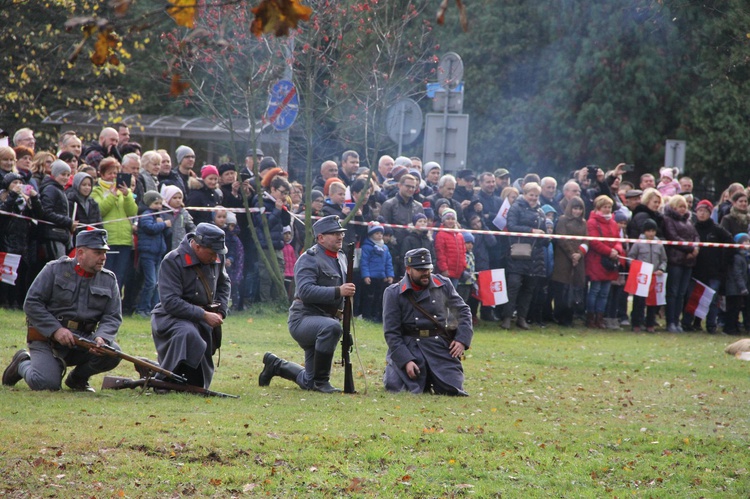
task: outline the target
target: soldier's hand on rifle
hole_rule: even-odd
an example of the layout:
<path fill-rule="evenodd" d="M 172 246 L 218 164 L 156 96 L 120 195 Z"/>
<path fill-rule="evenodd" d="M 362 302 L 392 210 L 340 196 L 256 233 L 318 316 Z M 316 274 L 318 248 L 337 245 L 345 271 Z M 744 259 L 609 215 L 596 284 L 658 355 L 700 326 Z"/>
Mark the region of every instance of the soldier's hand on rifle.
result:
<path fill-rule="evenodd" d="M 105 355 L 104 351 L 100 349 L 95 347 L 91 347 L 90 349 L 89 347 L 89 352 L 95 355 L 100 356 Z M 106 345 L 106 343 L 104 339 L 100 337 L 96 337 L 92 340 L 97 344 L 97 347 L 102 347 Z"/>
<path fill-rule="evenodd" d="M 457 341 L 453 340 L 450 345 L 450 353 L 452 357 L 457 358 L 464 354 L 465 346 L 461 343 Z"/>
<path fill-rule="evenodd" d="M 350 297 L 355 295 L 356 289 L 355 285 L 352 283 L 345 283 L 340 286 L 340 295 L 344 297 Z"/>
<path fill-rule="evenodd" d="M 223 324 L 223 319 L 221 314 L 212 312 L 204 311 L 204 321 L 213 328 Z"/>
<path fill-rule="evenodd" d="M 416 379 L 419 375 L 420 374 L 420 370 L 416 363 L 414 361 L 410 361 L 406 364 L 405 368 L 406 372 L 410 379 Z"/>
<path fill-rule="evenodd" d="M 75 339 L 73 333 L 69 329 L 61 327 L 53 333 L 53 339 L 59 344 L 63 346 L 70 347 L 75 347 Z"/>

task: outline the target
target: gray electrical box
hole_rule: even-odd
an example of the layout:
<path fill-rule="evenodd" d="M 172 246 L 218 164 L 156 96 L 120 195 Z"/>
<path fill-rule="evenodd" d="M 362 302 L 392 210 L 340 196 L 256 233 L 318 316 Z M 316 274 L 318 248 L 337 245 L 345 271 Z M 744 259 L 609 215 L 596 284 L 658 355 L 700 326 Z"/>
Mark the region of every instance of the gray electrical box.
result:
<path fill-rule="evenodd" d="M 447 91 L 441 88 L 435 92 L 432 102 L 432 110 L 437 113 L 438 112 L 442 113 L 445 108 L 445 99 L 448 98 L 448 107 L 447 111 L 451 113 L 461 113 L 463 109 L 463 84 L 460 87 L 453 90 Z"/>
<path fill-rule="evenodd" d="M 423 162 L 436 161 L 441 165 L 443 172 L 450 171 L 457 171 L 466 168 L 467 152 L 468 146 L 469 114 L 446 114 L 426 113 L 424 136 Z"/>

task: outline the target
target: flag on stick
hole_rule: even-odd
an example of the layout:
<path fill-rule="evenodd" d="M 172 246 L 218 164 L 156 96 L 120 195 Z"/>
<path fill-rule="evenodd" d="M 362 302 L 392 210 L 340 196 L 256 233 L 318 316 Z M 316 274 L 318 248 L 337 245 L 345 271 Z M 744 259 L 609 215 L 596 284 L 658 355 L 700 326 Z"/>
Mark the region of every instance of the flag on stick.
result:
<path fill-rule="evenodd" d="M 500 230 L 504 230 L 507 224 L 507 214 L 510 207 L 509 198 L 506 197 L 501 207 L 493 221 L 493 224 Z"/>
<path fill-rule="evenodd" d="M 649 294 L 646 300 L 646 306 L 661 306 L 666 304 L 666 288 L 667 272 L 660 275 L 653 275 Z"/>
<path fill-rule="evenodd" d="M 694 283 L 694 287 L 685 307 L 685 312 L 691 314 L 700 319 L 705 319 L 707 315 L 709 308 L 715 294 L 715 291 L 703 283 L 693 278 Z"/>
<path fill-rule="evenodd" d="M 627 280 L 625 286 L 624 291 L 629 294 L 642 297 L 648 297 L 652 279 L 653 269 L 653 264 L 637 260 L 631 262 Z"/>
<path fill-rule="evenodd" d="M 0 280 L 5 283 L 15 285 L 15 282 L 18 276 L 18 267 L 20 262 L 21 256 L 16 254 L 0 252 Z"/>
<path fill-rule="evenodd" d="M 493 269 L 479 272 L 478 281 L 478 287 L 479 289 L 478 296 L 483 306 L 488 307 L 503 304 L 508 302 L 507 286 L 505 278 L 505 273 L 504 269 Z"/>

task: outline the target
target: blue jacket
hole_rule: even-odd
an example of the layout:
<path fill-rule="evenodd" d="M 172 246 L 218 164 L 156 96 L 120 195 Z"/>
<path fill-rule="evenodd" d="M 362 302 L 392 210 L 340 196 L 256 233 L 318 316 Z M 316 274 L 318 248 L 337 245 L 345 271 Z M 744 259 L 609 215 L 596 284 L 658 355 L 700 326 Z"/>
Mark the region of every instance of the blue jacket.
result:
<path fill-rule="evenodd" d="M 165 255 L 167 251 L 166 237 L 171 238 L 171 234 L 165 222 L 157 222 L 158 215 L 153 215 L 152 210 L 148 209 L 139 220 L 138 225 L 138 249 L 139 253 L 143 253 L 160 256 Z"/>
<path fill-rule="evenodd" d="M 368 277 L 378 279 L 382 279 L 395 276 L 390 253 L 388 247 L 384 245 L 378 246 L 368 237 L 363 243 L 361 247 L 360 273 L 362 278 Z"/>

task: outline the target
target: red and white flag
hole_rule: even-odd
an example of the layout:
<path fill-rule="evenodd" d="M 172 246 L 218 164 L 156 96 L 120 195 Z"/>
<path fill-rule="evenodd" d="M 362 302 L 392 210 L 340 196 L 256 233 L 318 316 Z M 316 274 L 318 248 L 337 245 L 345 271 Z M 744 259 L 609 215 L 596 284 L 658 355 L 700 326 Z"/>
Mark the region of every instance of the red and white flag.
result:
<path fill-rule="evenodd" d="M 650 291 L 646 301 L 646 306 L 661 306 L 666 304 L 666 290 L 667 272 L 660 275 L 653 275 Z"/>
<path fill-rule="evenodd" d="M 642 297 L 648 297 L 652 279 L 653 269 L 653 264 L 637 260 L 633 260 L 630 265 L 629 274 L 624 289 L 626 293 Z"/>
<path fill-rule="evenodd" d="M 698 280 L 694 279 L 694 287 L 685 307 L 685 312 L 689 313 L 700 319 L 705 319 L 707 315 L 709 308 L 715 294 L 715 290 L 712 289 Z"/>
<path fill-rule="evenodd" d="M 8 284 L 15 285 L 15 282 L 18 276 L 18 267 L 21 259 L 20 255 L 8 253 L 0 252 L 0 281 Z"/>
<path fill-rule="evenodd" d="M 483 306 L 493 306 L 503 304 L 508 302 L 507 286 L 504 269 L 493 269 L 479 272 L 478 281 L 478 297 Z"/>
<path fill-rule="evenodd" d="M 509 199 L 507 196 L 492 223 L 500 230 L 504 230 L 507 224 L 507 214 L 510 207 Z"/>

